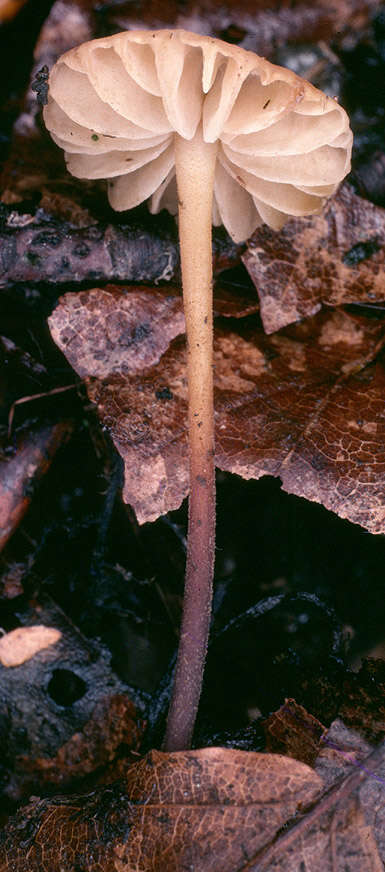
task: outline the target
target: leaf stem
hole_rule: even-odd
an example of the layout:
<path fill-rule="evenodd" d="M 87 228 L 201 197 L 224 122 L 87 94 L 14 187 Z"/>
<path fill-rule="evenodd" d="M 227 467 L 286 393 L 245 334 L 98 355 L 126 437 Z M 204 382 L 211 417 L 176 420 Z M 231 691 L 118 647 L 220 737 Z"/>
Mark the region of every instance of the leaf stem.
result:
<path fill-rule="evenodd" d="M 200 697 L 210 624 L 215 544 L 215 476 L 214 451 L 213 359 L 212 270 L 212 206 L 214 178 L 218 144 L 204 142 L 201 127 L 191 141 L 175 135 L 176 168 L 179 210 L 179 233 L 188 357 L 188 406 L 190 487 L 187 555 L 183 612 L 177 662 L 164 746 L 167 751 L 183 750 L 190 747 Z"/>

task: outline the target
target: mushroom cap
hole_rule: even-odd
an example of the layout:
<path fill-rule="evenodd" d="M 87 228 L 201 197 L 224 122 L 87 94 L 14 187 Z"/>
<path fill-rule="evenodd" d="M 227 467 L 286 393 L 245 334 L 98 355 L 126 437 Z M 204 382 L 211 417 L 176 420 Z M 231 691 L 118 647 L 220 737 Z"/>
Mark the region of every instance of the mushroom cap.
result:
<path fill-rule="evenodd" d="M 150 197 L 149 208 L 154 213 L 166 208 L 173 214 L 177 213 L 174 147 L 174 133 L 191 140 L 201 124 L 204 141 L 219 141 L 213 200 L 213 224 L 223 224 L 235 242 L 244 241 L 262 221 L 278 230 L 289 217 L 316 214 L 349 170 L 352 140 L 348 117 L 338 103 L 292 72 L 269 62 L 253 53 L 217 39 L 180 30 L 128 31 L 85 43 L 64 54 L 50 72 L 48 102 L 44 110 L 45 123 L 55 142 L 64 149 L 68 171 L 78 178 L 108 179 L 108 196 L 112 207 L 119 211 L 130 209 Z"/>

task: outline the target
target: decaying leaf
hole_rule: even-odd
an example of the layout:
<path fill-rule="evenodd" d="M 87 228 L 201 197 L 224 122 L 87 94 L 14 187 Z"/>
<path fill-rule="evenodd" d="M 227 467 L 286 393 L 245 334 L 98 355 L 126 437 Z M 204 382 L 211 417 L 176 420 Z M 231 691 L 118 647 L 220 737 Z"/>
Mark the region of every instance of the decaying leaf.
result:
<path fill-rule="evenodd" d="M 161 288 L 130 285 L 126 287 L 108 285 L 104 288 L 94 288 L 86 292 L 66 294 L 50 323 L 52 336 L 57 345 L 66 349 L 66 357 L 81 377 L 107 378 L 112 374 L 139 373 L 158 362 L 174 338 L 186 331 L 181 291 L 174 287 Z M 256 307 L 251 300 L 231 294 L 219 286 L 215 293 L 214 304 L 216 312 L 224 317 L 243 317 L 256 311 Z"/>
<path fill-rule="evenodd" d="M 339 713 L 344 723 L 353 729 L 359 730 L 361 736 L 365 736 L 370 742 L 377 742 L 385 739 L 385 660 L 368 658 L 363 664 L 358 673 L 351 673 L 346 676 L 344 683 L 344 694 Z"/>
<path fill-rule="evenodd" d="M 167 754 L 153 751 L 129 768 L 121 781 L 79 799 L 74 797 L 37 801 L 21 810 L 0 835 L 0 872 L 71 872 L 76 869 L 88 872 L 176 872 L 191 870 L 211 872 L 299 872 L 307 868 L 313 872 L 382 872 L 384 855 L 383 810 L 385 806 L 385 747 L 381 746 L 361 759 L 349 757 L 349 764 L 342 750 L 340 766 L 333 761 L 333 772 L 329 778 L 325 758 L 320 770 L 325 781 L 306 765 L 282 756 L 217 748 Z"/>
<path fill-rule="evenodd" d="M 287 699 L 277 712 L 273 713 L 264 724 L 267 751 L 282 753 L 308 764 L 312 766 L 318 754 L 326 728 L 293 699 Z"/>
<path fill-rule="evenodd" d="M 380 745 L 374 761 L 369 762 L 372 749 L 370 745 L 361 735 L 345 725 L 343 721 L 338 719 L 332 723 L 330 728 L 322 740 L 320 753 L 315 764 L 315 769 L 320 776 L 326 786 L 331 786 L 339 780 L 342 775 L 348 776 L 354 773 L 361 775 L 362 784 L 358 789 L 361 823 L 361 837 L 365 838 L 365 830 L 368 846 L 375 856 L 379 854 L 380 864 L 372 866 L 363 864 L 361 868 L 376 869 L 382 870 L 382 864 L 385 864 L 385 769 L 384 744 Z"/>
<path fill-rule="evenodd" d="M 359 753 L 357 738 L 337 722 L 323 739 L 324 747 L 315 765 L 324 781 L 326 791 L 308 812 L 279 834 L 277 839 L 265 849 L 246 867 L 248 872 L 298 872 L 307 868 L 314 872 L 383 872 L 385 856 L 384 821 L 385 799 L 385 744 L 381 745 L 372 752 L 363 742 Z M 355 751 L 349 754 L 349 742 Z"/>
<path fill-rule="evenodd" d="M 311 872 L 347 872 L 383 872 L 383 866 L 372 828 L 366 825 L 364 814 L 355 795 L 340 803 L 329 813 L 316 815 L 313 826 L 309 826 L 306 833 L 297 833 L 294 829 L 289 845 L 284 839 L 271 851 L 248 868 L 248 872 L 301 872 L 308 867 Z"/>
<path fill-rule="evenodd" d="M 312 319 L 268 338 L 258 326 L 239 326 L 236 333 L 230 328 L 222 327 L 216 331 L 215 349 L 216 459 L 218 467 L 249 479 L 268 474 L 280 477 L 285 490 L 321 503 L 338 514 L 375 532 L 385 531 L 384 489 L 385 485 L 385 457 L 383 449 L 385 376 L 381 359 L 375 362 L 384 342 L 384 324 L 380 321 L 338 310 L 322 312 Z M 117 347 L 112 357 L 114 372 L 100 380 L 91 369 L 88 391 L 125 462 L 126 470 L 124 497 L 134 508 L 140 523 L 152 520 L 171 509 L 178 507 L 188 491 L 186 421 L 185 342 L 180 338 L 175 340 L 156 366 L 148 366 L 139 374 L 133 365 L 130 371 L 126 350 L 122 348 L 121 373 L 117 372 Z M 78 365 L 69 343 L 60 338 L 66 297 L 50 318 L 50 326 L 60 346 L 76 370 L 79 365 L 84 376 L 85 340 Z M 142 336 L 143 349 L 147 347 L 151 337 Z M 138 348 L 135 354 L 145 360 L 147 352 L 140 352 Z M 71 326 L 66 307 L 66 330 Z M 86 304 L 88 291 L 83 293 L 82 304 Z M 138 317 L 138 328 L 144 319 Z"/>
<path fill-rule="evenodd" d="M 261 315 L 266 332 L 271 333 L 294 321 L 314 315 L 323 304 L 334 306 L 349 303 L 385 303 L 384 267 L 385 233 L 385 210 L 357 196 L 346 182 L 336 196 L 329 201 L 320 215 L 309 218 L 292 218 L 278 233 L 263 225 L 253 235 L 247 251 L 242 258 L 256 286 L 260 300 Z"/>
<path fill-rule="evenodd" d="M 233 872 L 247 867 L 247 863 L 299 809 L 314 800 L 323 784 L 318 776 L 304 764 L 279 756 L 215 748 L 169 754 L 153 751 L 128 769 L 125 781 L 78 801 L 67 799 L 38 802 L 25 808 L 0 838 L 0 872 L 67 872 L 79 867 L 85 872 L 161 872 L 180 872 L 183 868 L 203 872 Z"/>
<path fill-rule="evenodd" d="M 41 651 L 52 645 L 56 644 L 61 637 L 61 632 L 55 628 L 37 624 L 29 627 L 19 627 L 7 633 L 0 638 L 0 663 L 5 667 L 16 667 L 33 657 Z"/>
<path fill-rule="evenodd" d="M 57 451 L 67 440 L 73 431 L 73 422 L 68 420 L 45 426 L 20 438 L 14 455 L 0 461 L 0 550 L 2 549 L 22 519 L 30 504 L 34 488 L 45 473 Z"/>
<path fill-rule="evenodd" d="M 131 286 L 126 289 L 108 286 L 104 289 L 95 288 L 86 292 L 66 294 L 57 310 L 57 316 L 52 322 L 52 337 L 59 346 L 67 349 L 66 355 L 71 365 L 75 367 L 81 377 L 89 376 L 104 378 L 112 374 L 139 373 L 145 368 L 157 364 L 173 339 L 185 331 L 182 298 L 173 289 L 160 290 Z"/>

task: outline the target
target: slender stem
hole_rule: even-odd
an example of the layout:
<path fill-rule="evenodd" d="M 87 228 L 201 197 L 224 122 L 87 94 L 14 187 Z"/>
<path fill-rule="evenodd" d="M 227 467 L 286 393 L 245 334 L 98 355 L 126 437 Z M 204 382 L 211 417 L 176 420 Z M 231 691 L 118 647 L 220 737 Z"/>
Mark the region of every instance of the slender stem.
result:
<path fill-rule="evenodd" d="M 179 232 L 188 355 L 188 411 L 190 488 L 187 556 L 183 612 L 177 662 L 164 746 L 166 750 L 183 750 L 190 747 L 201 690 L 210 624 L 215 544 L 215 478 L 214 455 L 213 364 L 212 289 L 212 241 L 211 236 L 213 187 L 218 143 L 204 143 L 200 128 L 191 141 L 175 136 L 176 168 L 179 206 Z"/>

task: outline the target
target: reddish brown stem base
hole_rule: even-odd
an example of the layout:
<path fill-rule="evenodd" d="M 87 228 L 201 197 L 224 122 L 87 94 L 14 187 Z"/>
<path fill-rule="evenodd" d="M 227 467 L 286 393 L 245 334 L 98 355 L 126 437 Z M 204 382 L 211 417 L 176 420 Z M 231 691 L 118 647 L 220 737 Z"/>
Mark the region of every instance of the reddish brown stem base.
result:
<path fill-rule="evenodd" d="M 164 746 L 167 751 L 183 750 L 190 747 L 200 697 L 210 624 L 215 545 L 215 478 L 214 453 L 213 364 L 212 301 L 212 249 L 211 234 L 213 190 L 217 144 L 204 142 L 199 129 L 192 141 L 176 136 L 175 145 L 179 208 L 179 230 L 188 353 L 188 368 L 190 483 L 188 541 L 183 613 L 177 662 Z"/>

